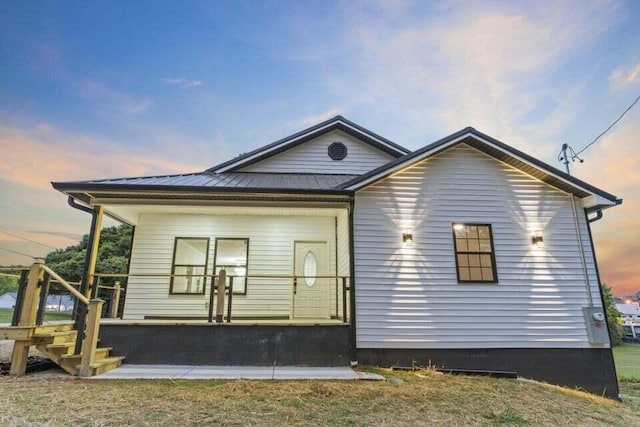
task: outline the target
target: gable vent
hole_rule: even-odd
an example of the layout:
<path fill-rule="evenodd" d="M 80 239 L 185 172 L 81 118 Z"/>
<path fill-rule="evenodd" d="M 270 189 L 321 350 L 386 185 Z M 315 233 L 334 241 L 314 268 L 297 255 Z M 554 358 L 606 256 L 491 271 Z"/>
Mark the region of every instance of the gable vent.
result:
<path fill-rule="evenodd" d="M 331 159 L 336 160 L 340 160 L 344 159 L 347 155 L 347 147 L 343 143 L 339 142 L 334 142 L 329 145 L 328 150 L 328 154 Z"/>

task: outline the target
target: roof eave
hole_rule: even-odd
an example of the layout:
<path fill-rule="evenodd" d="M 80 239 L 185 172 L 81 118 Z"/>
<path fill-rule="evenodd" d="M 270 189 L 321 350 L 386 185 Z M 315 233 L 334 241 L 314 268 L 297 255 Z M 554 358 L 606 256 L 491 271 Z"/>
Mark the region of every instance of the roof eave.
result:
<path fill-rule="evenodd" d="M 244 194 L 248 193 L 261 194 L 293 194 L 302 195 L 306 194 L 311 195 L 351 195 L 354 191 L 342 189 L 314 189 L 292 188 L 238 187 L 212 187 L 172 185 L 141 185 L 119 184 L 102 184 L 70 182 L 51 182 L 53 188 L 63 193 L 68 195 L 73 192 L 88 192 L 101 193 L 113 191 L 124 193 L 157 194 L 194 194 L 233 193 Z"/>

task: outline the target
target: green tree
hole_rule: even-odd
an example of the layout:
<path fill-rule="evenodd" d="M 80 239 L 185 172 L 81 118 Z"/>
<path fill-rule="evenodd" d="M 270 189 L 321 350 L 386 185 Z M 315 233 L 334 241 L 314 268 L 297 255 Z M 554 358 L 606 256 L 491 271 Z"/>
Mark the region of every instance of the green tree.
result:
<path fill-rule="evenodd" d="M 621 329 L 616 320 L 622 315 L 617 309 L 615 304 L 615 300 L 612 294 L 610 287 L 603 283 L 602 288 L 603 295 L 606 312 L 607 321 L 611 343 L 612 346 L 617 346 L 622 344 L 622 338 Z"/>
<path fill-rule="evenodd" d="M 16 291 L 17 289 L 18 283 L 18 279 L 13 277 L 1 276 L 0 277 L 0 295 L 2 295 L 8 292 Z"/>
<path fill-rule="evenodd" d="M 101 232 L 96 268 L 97 273 L 127 273 L 127 268 L 130 250 L 132 227 L 123 225 L 104 228 Z M 66 248 L 53 251 L 45 257 L 45 263 L 67 281 L 81 282 L 88 243 L 88 235 L 84 235 L 79 243 Z M 102 283 L 107 284 L 112 283 L 116 279 L 104 279 Z"/>

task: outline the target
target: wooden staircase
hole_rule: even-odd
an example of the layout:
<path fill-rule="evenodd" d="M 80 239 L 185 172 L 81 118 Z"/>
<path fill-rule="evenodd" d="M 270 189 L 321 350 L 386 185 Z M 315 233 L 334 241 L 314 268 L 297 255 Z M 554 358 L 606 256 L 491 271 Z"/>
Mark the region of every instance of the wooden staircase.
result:
<path fill-rule="evenodd" d="M 73 329 L 73 323 L 64 324 L 50 325 L 37 328 L 33 336 L 33 340 L 34 344 L 38 350 L 67 372 L 73 375 L 79 375 L 82 353 L 78 354 L 74 354 L 74 350 L 77 337 L 77 331 Z M 108 371 L 120 366 L 125 357 L 121 356 L 111 357 L 110 354 L 112 347 L 95 348 L 95 353 L 94 362 L 89 365 L 91 376 L 100 374 Z"/>
<path fill-rule="evenodd" d="M 40 262 L 34 262 L 29 272 L 20 307 L 16 307 L 20 319 L 11 326 L 0 326 L 0 339 L 15 340 L 12 357 L 10 374 L 20 376 L 25 374 L 27 359 L 30 347 L 34 346 L 42 353 L 67 372 L 73 375 L 88 377 L 100 374 L 121 366 L 124 356 L 110 356 L 111 347 L 98 348 L 98 340 L 103 301 L 98 299 L 89 299 L 74 288 L 52 270 Z M 45 272 L 69 291 L 82 307 L 79 324 L 81 325 L 82 335 L 79 341 L 75 322 L 57 322 L 44 325 L 36 325 L 36 314 L 43 275 Z M 81 351 L 75 352 L 79 347 Z"/>

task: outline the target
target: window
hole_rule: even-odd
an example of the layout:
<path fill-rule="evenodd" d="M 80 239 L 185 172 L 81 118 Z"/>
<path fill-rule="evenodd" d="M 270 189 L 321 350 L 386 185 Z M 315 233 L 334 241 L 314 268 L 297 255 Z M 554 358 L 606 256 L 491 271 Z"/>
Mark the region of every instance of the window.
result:
<path fill-rule="evenodd" d="M 247 291 L 248 250 L 249 246 L 249 239 L 245 238 L 220 238 L 215 240 L 215 254 L 214 271 L 217 276 L 220 270 L 224 269 L 227 275 L 226 282 L 226 286 L 229 286 L 231 282 L 231 276 L 233 276 L 233 293 L 246 295 Z"/>
<path fill-rule="evenodd" d="M 491 225 L 485 224 L 459 224 L 453 224 L 454 245 L 456 256 L 457 276 L 459 282 L 484 282 L 497 283 L 497 276 L 493 246 Z"/>
<path fill-rule="evenodd" d="M 176 237 L 174 247 L 174 251 L 172 269 L 172 275 L 170 285 L 170 294 L 204 294 L 206 285 L 206 274 L 208 261 L 209 243 L 209 238 L 189 237 Z"/>

